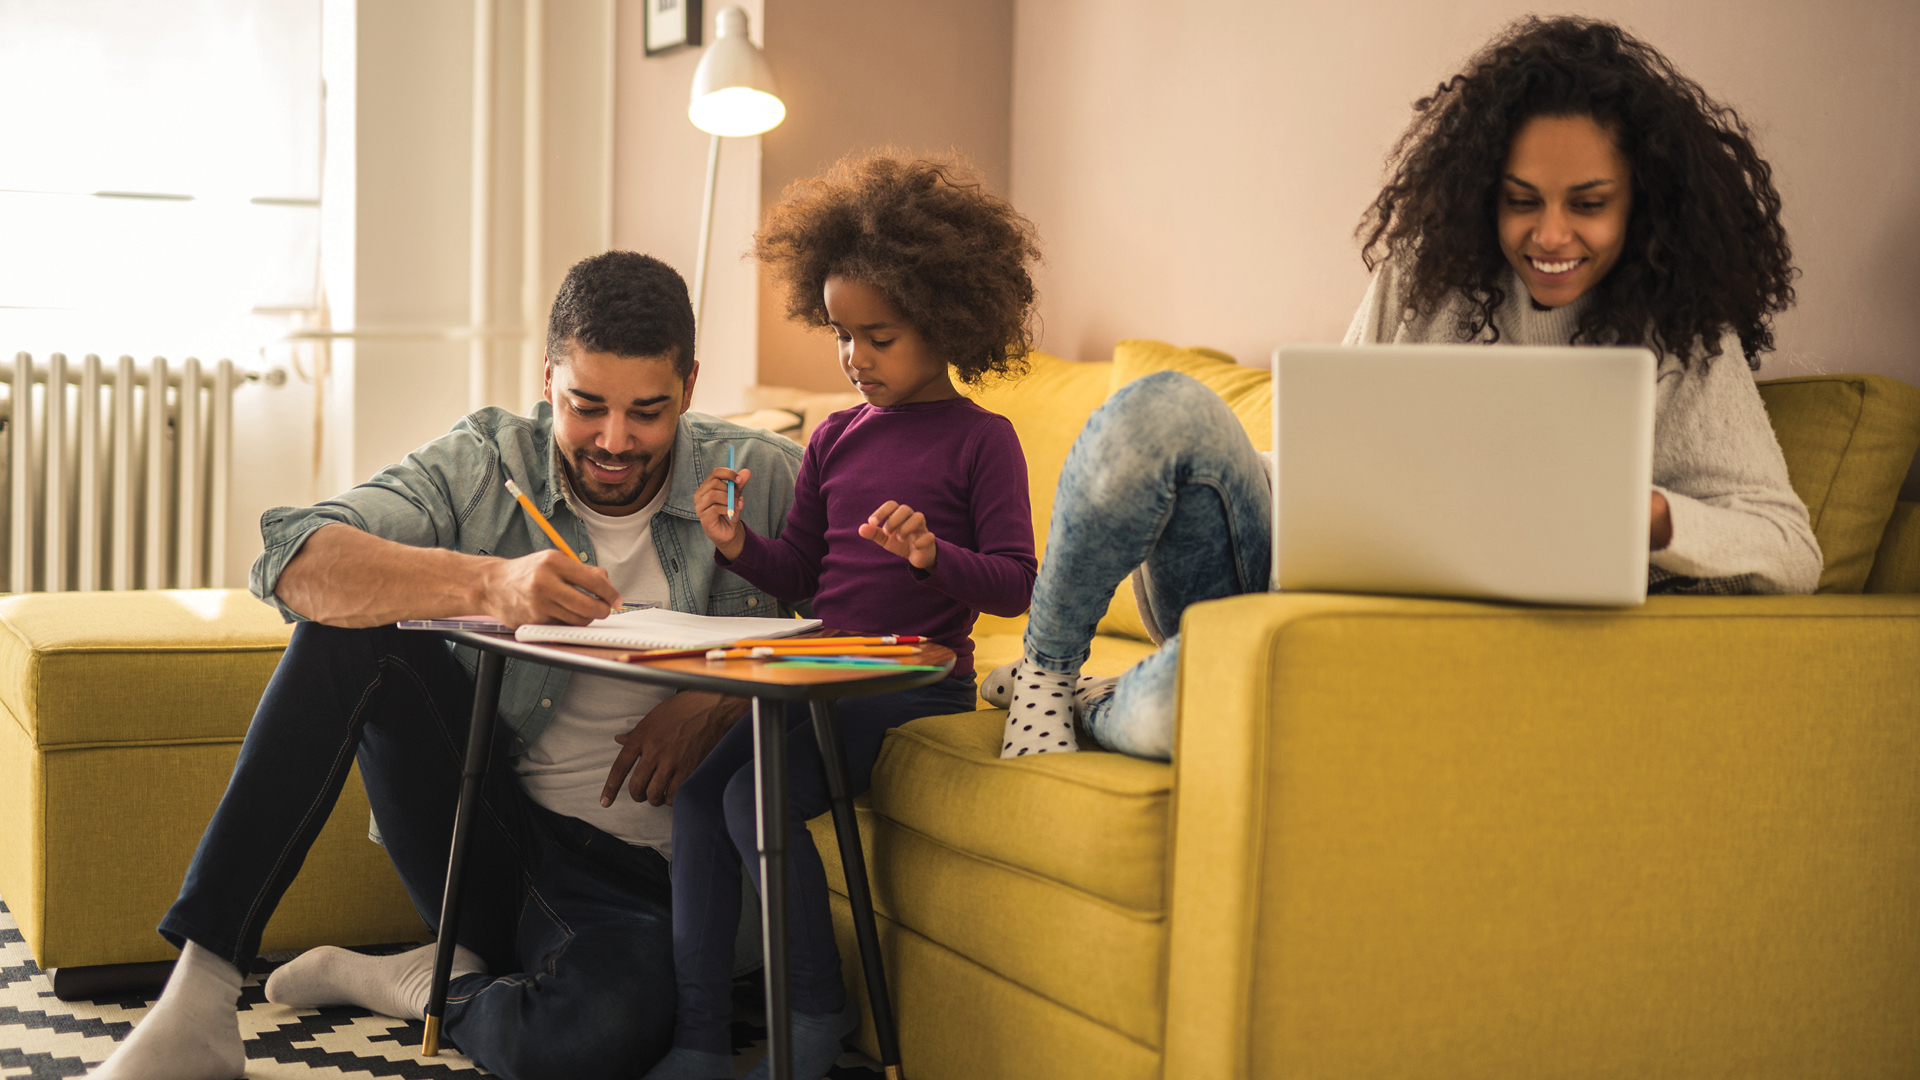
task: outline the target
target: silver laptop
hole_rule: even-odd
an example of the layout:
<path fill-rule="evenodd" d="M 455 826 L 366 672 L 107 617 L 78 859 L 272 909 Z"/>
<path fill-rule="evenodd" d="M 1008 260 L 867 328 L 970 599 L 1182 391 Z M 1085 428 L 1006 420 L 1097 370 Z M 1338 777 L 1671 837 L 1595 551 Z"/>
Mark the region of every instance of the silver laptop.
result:
<path fill-rule="evenodd" d="M 1282 346 L 1273 353 L 1273 443 L 1277 459 L 1273 530 L 1273 582 L 1278 589 L 1484 598 L 1550 604 L 1621 606 L 1644 602 L 1647 576 L 1655 359 L 1645 348 L 1466 346 Z"/>

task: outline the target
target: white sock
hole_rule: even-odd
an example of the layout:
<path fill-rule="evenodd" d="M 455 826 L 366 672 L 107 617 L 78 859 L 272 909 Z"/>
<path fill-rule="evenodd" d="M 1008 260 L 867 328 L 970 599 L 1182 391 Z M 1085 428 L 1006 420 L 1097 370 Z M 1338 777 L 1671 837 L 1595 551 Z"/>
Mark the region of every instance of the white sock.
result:
<path fill-rule="evenodd" d="M 1043 753 L 1066 753 L 1078 750 L 1073 733 L 1073 710 L 1070 695 L 1078 673 L 1050 673 L 1024 659 L 1016 668 L 1012 678 L 1013 686 L 1000 756 L 1004 759 Z"/>
<path fill-rule="evenodd" d="M 1007 708 L 1011 701 L 1017 663 L 1009 663 L 993 669 L 982 682 L 979 696 L 989 704 L 998 708 Z M 1076 678 L 1074 695 L 1077 700 L 1082 693 L 1099 684 L 1112 684 L 1118 677 L 1080 675 Z"/>
<path fill-rule="evenodd" d="M 436 945 L 430 944 L 409 951 L 385 956 L 371 956 L 328 945 L 307 951 L 271 973 L 264 990 L 268 1001 L 298 1008 L 318 1008 L 348 1004 L 394 1018 L 423 1020 L 428 1002 Z M 457 945 L 450 978 L 487 971 L 477 955 Z"/>
<path fill-rule="evenodd" d="M 245 1071 L 245 1055 L 237 1017 L 237 1004 L 243 977 L 234 965 L 189 940 L 158 1001 L 138 1023 L 132 1033 L 91 1076 L 95 1080 L 233 1080 Z"/>

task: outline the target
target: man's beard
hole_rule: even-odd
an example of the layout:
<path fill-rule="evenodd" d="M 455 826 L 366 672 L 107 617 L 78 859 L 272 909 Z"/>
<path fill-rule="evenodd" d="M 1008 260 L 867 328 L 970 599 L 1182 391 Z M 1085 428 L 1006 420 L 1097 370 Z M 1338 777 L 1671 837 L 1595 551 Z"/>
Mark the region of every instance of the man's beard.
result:
<path fill-rule="evenodd" d="M 595 455 L 584 449 L 574 451 L 571 460 L 556 447 L 556 455 L 573 490 L 585 501 L 595 506 L 614 508 L 633 505 L 664 464 L 649 466 L 652 462 L 650 454 L 620 455 Z M 589 459 L 604 465 L 634 465 L 632 476 L 619 485 L 608 485 L 594 480 L 582 462 Z"/>

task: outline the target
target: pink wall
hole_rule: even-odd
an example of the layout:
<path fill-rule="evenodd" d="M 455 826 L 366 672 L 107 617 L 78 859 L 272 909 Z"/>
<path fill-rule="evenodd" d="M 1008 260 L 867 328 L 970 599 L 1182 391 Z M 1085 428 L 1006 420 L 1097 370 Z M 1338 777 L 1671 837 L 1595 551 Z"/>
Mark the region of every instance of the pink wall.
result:
<path fill-rule="evenodd" d="M 763 137 L 761 204 L 770 208 L 790 182 L 816 175 L 841 157 L 889 144 L 910 152 L 961 151 L 979 167 L 992 190 L 1005 194 L 1009 178 L 1014 0 L 971 0 L 963 5 L 942 0 L 768 0 L 767 52 L 789 109 L 787 121 Z M 788 322 L 778 284 L 764 279 L 760 287 L 759 366 L 761 382 L 827 391 L 846 390 L 830 335 Z"/>
<path fill-rule="evenodd" d="M 692 286 L 696 266 L 709 136 L 693 127 L 687 113 L 691 82 L 702 51 L 692 47 L 651 57 L 644 55 L 643 0 L 617 0 L 614 181 L 612 223 L 613 247 L 652 254 L 678 269 Z M 758 220 L 762 136 L 722 139 L 706 290 L 698 342 L 700 372 L 693 405 L 697 410 L 722 414 L 744 409 L 746 388 L 756 380 L 757 324 L 757 271 L 744 257 Z M 748 11 L 753 41 L 763 45 L 762 0 L 711 0 L 703 6 L 705 41 L 712 42 L 717 11 L 736 4 Z"/>
<path fill-rule="evenodd" d="M 1411 101 L 1433 87 L 1496 28 L 1530 7 L 1507 0 L 1461 0 L 1447 4 L 1360 0 L 1338 5 L 1229 0 L 1203 5 L 1171 5 L 1140 0 L 1020 0 L 1016 8 L 1013 114 L 1013 200 L 1038 223 L 1049 262 L 1043 281 L 1044 348 L 1080 360 L 1105 358 L 1117 339 L 1146 336 L 1219 348 L 1258 364 L 1278 342 L 1338 339 L 1367 283 L 1352 231 L 1380 179 L 1384 155 L 1409 118 Z M 1676 6 L 1659 0 L 1618 0 L 1572 10 L 1618 21 L 1645 37 L 1748 121 L 1775 170 L 1800 268 L 1800 304 L 1778 323 L 1779 350 L 1764 362 L 1763 378 L 1824 371 L 1878 372 L 1920 385 L 1920 78 L 1920 5 L 1909 0 L 1844 0 L 1816 5 L 1794 0 L 1709 0 Z"/>

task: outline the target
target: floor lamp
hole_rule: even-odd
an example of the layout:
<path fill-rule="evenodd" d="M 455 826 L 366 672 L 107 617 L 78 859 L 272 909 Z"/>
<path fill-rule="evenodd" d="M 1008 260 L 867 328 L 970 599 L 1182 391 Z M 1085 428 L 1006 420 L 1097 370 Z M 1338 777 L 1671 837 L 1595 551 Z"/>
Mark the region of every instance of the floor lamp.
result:
<path fill-rule="evenodd" d="M 787 111 L 777 92 L 772 70 L 760 49 L 750 41 L 748 15 L 741 7 L 734 6 L 721 10 L 716 17 L 716 37 L 700 59 L 693 81 L 688 112 L 692 124 L 711 135 L 692 298 L 697 334 L 704 326 L 703 306 L 717 179 L 717 168 L 722 137 L 756 136 L 780 124 Z"/>

